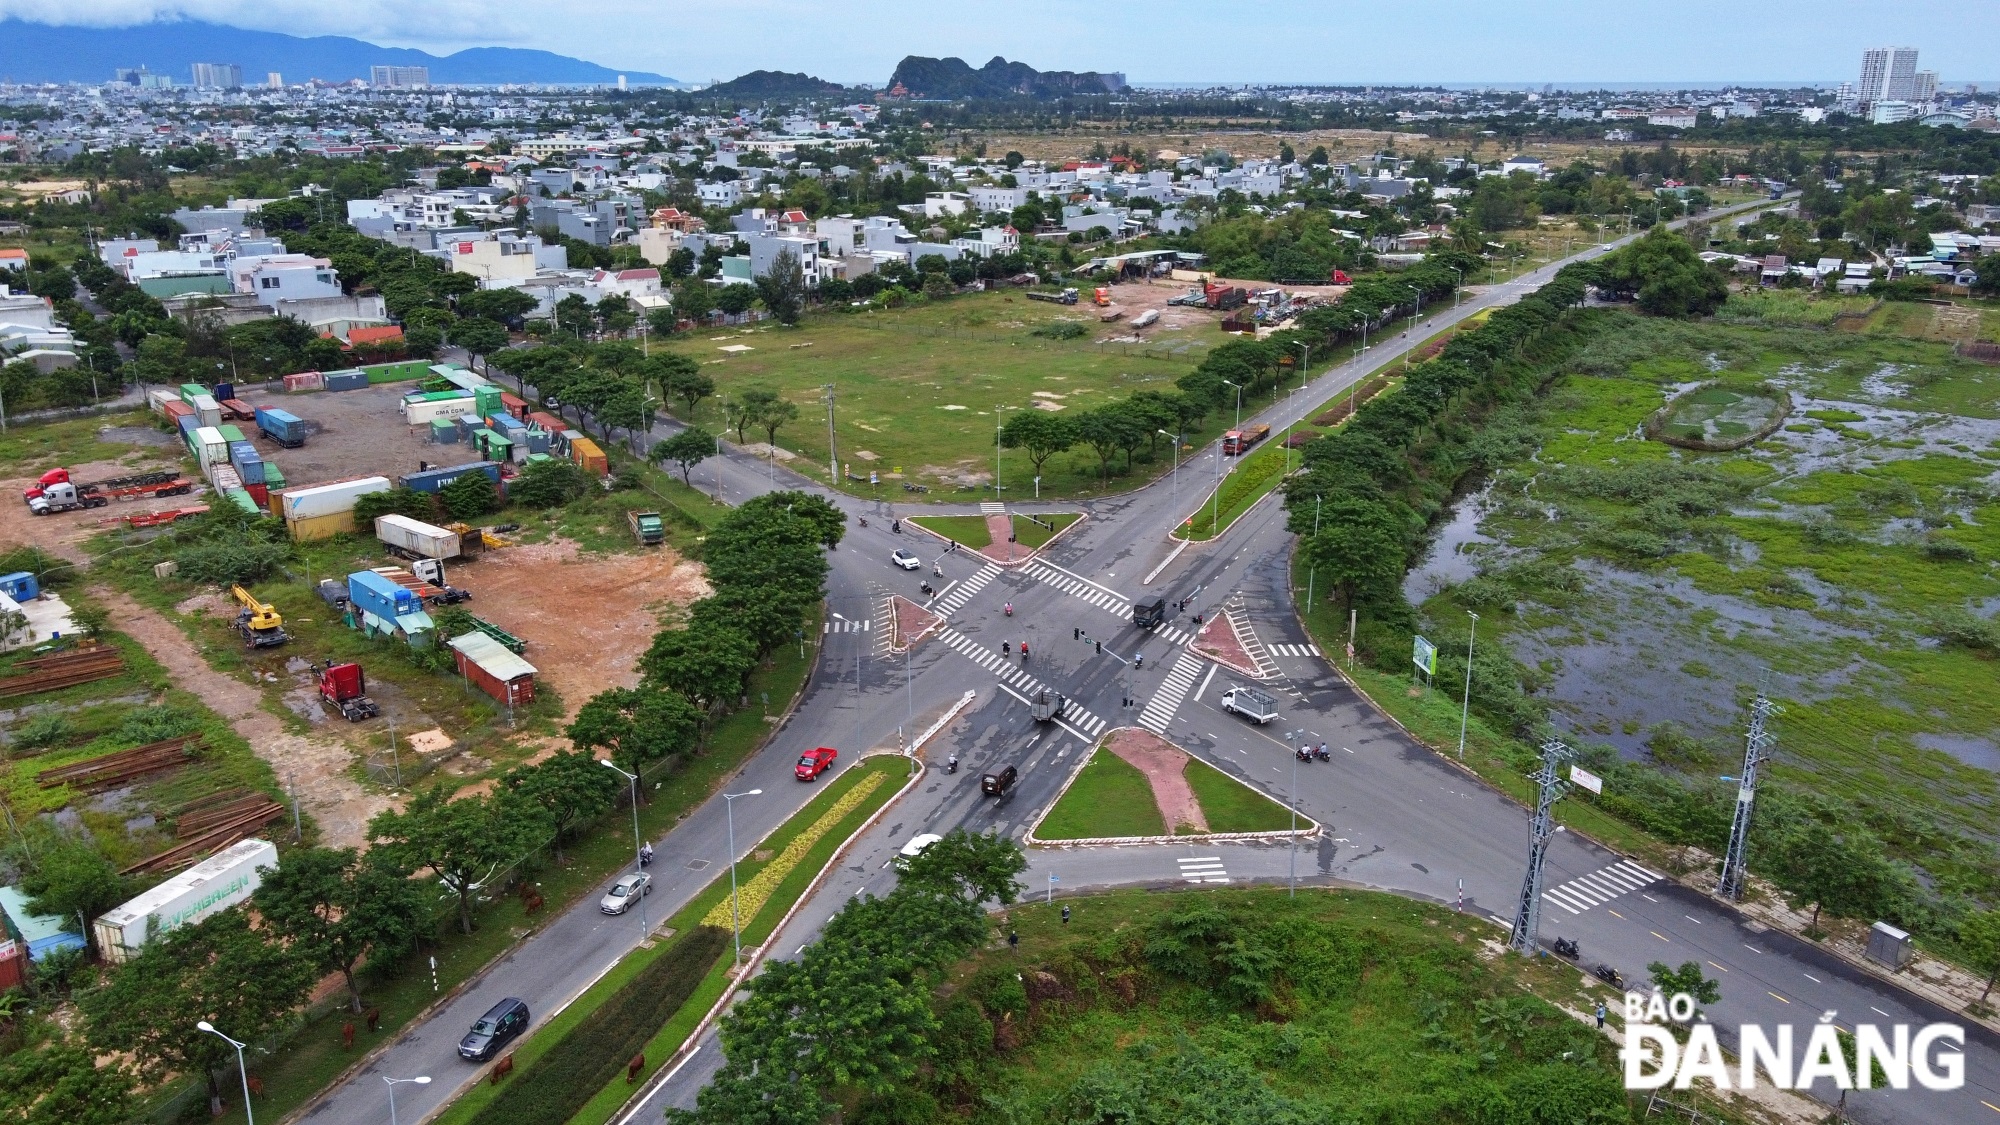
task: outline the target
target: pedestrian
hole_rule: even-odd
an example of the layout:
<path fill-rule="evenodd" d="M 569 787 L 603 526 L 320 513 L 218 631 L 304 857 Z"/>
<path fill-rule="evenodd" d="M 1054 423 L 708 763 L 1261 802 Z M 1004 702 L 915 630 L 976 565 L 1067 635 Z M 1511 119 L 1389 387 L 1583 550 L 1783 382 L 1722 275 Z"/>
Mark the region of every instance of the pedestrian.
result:
<path fill-rule="evenodd" d="M 1068 921 L 1070 920 L 1071 910 L 1070 906 L 1066 904 L 1061 910 L 1061 921 L 1063 925 L 1067 925 Z"/>
<path fill-rule="evenodd" d="M 1018 947 L 1019 937 L 1016 931 L 1010 930 L 1008 937 L 1008 943 L 1011 949 Z"/>
<path fill-rule="evenodd" d="M 1596 1006 L 1595 1013 L 1596 1027 L 1600 1030 L 1604 1029 L 1607 1013 L 1607 1008 L 1601 1000 Z"/>

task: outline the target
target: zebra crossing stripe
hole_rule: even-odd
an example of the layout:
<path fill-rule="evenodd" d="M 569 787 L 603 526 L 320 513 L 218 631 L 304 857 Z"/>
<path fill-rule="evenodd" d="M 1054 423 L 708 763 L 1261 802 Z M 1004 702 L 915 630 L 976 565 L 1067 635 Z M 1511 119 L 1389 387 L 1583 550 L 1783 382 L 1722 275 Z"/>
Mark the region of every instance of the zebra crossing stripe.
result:
<path fill-rule="evenodd" d="M 1139 724 L 1161 734 L 1193 686 L 1202 665 L 1201 661 L 1190 654 L 1183 653 L 1171 670 L 1158 691 L 1142 711 Z"/>
<path fill-rule="evenodd" d="M 1622 861 L 1578 876 L 1544 891 L 1544 898 L 1573 914 L 1578 914 L 1658 881 L 1662 877 L 1628 861 Z"/>

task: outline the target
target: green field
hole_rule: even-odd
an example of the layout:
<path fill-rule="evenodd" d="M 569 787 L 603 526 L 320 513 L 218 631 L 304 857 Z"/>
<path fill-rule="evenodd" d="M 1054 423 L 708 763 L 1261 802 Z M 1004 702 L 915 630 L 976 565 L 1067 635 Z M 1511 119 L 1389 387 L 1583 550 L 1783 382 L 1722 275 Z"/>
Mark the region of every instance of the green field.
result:
<path fill-rule="evenodd" d="M 970 549 L 977 550 L 992 544 L 991 535 L 985 517 L 974 515 L 930 516 L 911 517 L 907 521 Z"/>
<path fill-rule="evenodd" d="M 726 422 L 720 399 L 752 387 L 775 390 L 799 406 L 799 417 L 777 432 L 777 445 L 799 456 L 786 461 L 792 468 L 825 480 L 828 454 L 823 384 L 833 384 L 836 397 L 835 426 L 847 492 L 908 500 L 903 484 L 924 485 L 938 494 L 992 492 L 996 447 L 996 408 L 1084 410 L 1142 389 L 1167 390 L 1224 336 L 1216 330 L 1165 333 L 1144 348 L 1096 343 L 1092 337 L 1068 343 L 1030 335 L 1039 323 L 1088 316 L 1071 308 L 1027 301 L 1017 294 L 996 292 L 888 311 L 812 315 L 794 329 L 774 325 L 696 332 L 661 346 L 694 357 L 717 383 L 718 395 L 701 403 L 692 420 L 720 432 Z M 1097 454 L 1081 446 L 1051 458 L 1043 468 L 1040 495 L 1046 498 L 1105 492 Z M 999 468 L 1006 496 L 1033 496 L 1034 469 L 1024 450 L 1002 453 Z M 1156 475 L 1170 463 L 1169 451 L 1138 457 L 1132 475 L 1124 475 L 1122 458 L 1115 459 L 1109 489 L 1123 490 Z M 1218 413 L 1186 438 L 1197 445 L 1220 432 L 1227 421 Z M 765 433 L 746 430 L 744 441 L 763 442 Z M 878 488 L 867 484 L 871 470 L 882 477 Z M 684 417 L 684 403 L 669 406 Z"/>
<path fill-rule="evenodd" d="M 1055 513 L 1035 517 L 1051 527 L 1044 527 L 1021 514 L 1013 514 L 1011 518 L 1014 536 L 1018 543 L 1031 549 L 1041 547 L 1083 517 L 1076 513 Z"/>
<path fill-rule="evenodd" d="M 1036 839 L 1053 840 L 1166 835 L 1168 830 L 1146 777 L 1136 768 L 1108 750 L 1097 748 L 1059 801 L 1050 809 L 1035 830 Z"/>
<path fill-rule="evenodd" d="M 1294 822 L 1290 810 L 1228 775 L 1197 759 L 1190 757 L 1182 773 L 1201 806 L 1209 831 L 1218 833 L 1282 831 L 1291 828 Z"/>

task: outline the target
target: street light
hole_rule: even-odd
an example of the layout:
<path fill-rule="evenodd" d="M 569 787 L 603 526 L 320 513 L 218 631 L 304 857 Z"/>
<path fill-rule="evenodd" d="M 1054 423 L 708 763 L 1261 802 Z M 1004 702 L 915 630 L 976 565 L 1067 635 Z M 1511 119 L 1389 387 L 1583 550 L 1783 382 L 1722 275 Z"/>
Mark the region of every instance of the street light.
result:
<path fill-rule="evenodd" d="M 724 793 L 728 834 L 728 844 L 730 859 L 731 883 L 731 907 L 734 947 L 733 972 L 740 964 L 740 921 L 738 901 L 737 870 L 737 853 L 733 843 L 733 800 L 739 798 L 760 795 L 763 791 L 759 788 L 735 794 Z"/>
<path fill-rule="evenodd" d="M 1231 381 L 1224 379 L 1223 382 L 1236 390 L 1235 424 L 1233 428 L 1240 431 L 1241 427 L 1240 421 L 1241 402 L 1243 387 Z"/>
<path fill-rule="evenodd" d="M 619 773 L 630 781 L 635 843 L 635 870 L 642 872 L 644 864 L 643 853 L 644 844 L 640 834 L 637 806 L 639 797 L 638 788 L 639 777 L 636 772 L 628 773 L 608 759 L 600 759 L 601 764 Z M 643 933 L 650 933 L 645 904 L 645 890 L 641 886 L 639 898 L 639 910 Z"/>
<path fill-rule="evenodd" d="M 197 1029 L 215 1035 L 223 1039 L 234 1047 L 237 1056 L 245 1103 L 246 1125 L 254 1125 L 254 1117 L 251 1106 L 247 1075 L 243 1054 L 245 1043 L 237 1041 L 221 1032 L 205 1019 L 197 1022 Z"/>
<path fill-rule="evenodd" d="M 1464 696 L 1462 702 L 1461 729 L 1458 747 L 1458 757 L 1462 762 L 1464 755 L 1467 721 L 1469 713 L 1469 690 L 1472 673 L 1473 646 L 1476 639 L 1476 625 L 1478 618 L 1477 612 L 1468 611 L 1471 621 L 1468 643 L 1468 658 L 1465 681 Z"/>
<path fill-rule="evenodd" d="M 995 483 L 996 499 L 1002 491 L 1001 485 L 1002 415 L 1006 409 L 1021 409 L 1020 407 L 1001 404 L 995 406 L 994 411 L 996 422 L 996 462 Z"/>
<path fill-rule="evenodd" d="M 1301 365 L 1301 391 L 1307 387 L 1311 345 L 1302 341 L 1292 341 L 1293 345 L 1301 348 L 1304 352 L 1304 358 Z"/>
<path fill-rule="evenodd" d="M 389 1098 L 391 1113 L 391 1125 L 397 1125 L 397 1117 L 395 1104 L 394 1085 L 404 1083 L 422 1085 L 428 1085 L 432 1079 L 428 1076 L 421 1076 L 404 1079 L 391 1078 L 385 1075 L 382 1080 L 389 1086 Z"/>
<path fill-rule="evenodd" d="M 1168 436 L 1174 441 L 1173 454 L 1172 497 L 1177 500 L 1177 487 L 1178 453 L 1182 439 L 1180 435 L 1168 433 L 1162 429 L 1155 429 L 1160 436 Z"/>

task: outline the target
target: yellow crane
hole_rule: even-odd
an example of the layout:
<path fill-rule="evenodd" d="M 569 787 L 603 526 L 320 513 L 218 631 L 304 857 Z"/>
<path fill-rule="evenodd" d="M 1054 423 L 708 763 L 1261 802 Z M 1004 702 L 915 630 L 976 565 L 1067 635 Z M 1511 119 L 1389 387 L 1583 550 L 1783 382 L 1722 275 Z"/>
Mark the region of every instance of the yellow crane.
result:
<path fill-rule="evenodd" d="M 232 588 L 234 596 L 243 607 L 237 615 L 236 627 L 250 647 L 270 647 L 286 643 L 290 639 L 283 627 L 282 617 L 272 605 L 262 602 L 239 584 Z"/>

